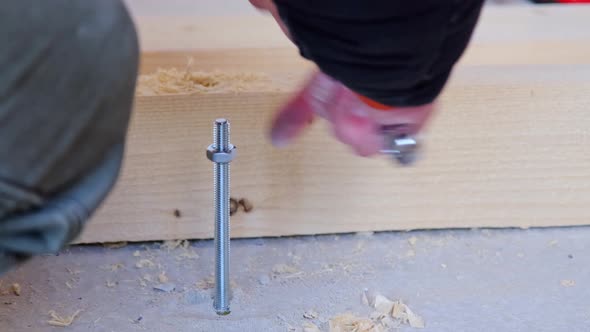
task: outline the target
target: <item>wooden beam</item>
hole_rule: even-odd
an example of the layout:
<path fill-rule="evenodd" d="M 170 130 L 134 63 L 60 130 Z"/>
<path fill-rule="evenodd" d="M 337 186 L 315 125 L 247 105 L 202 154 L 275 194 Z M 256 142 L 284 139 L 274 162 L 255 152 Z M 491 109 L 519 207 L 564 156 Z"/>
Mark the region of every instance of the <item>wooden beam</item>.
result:
<path fill-rule="evenodd" d="M 197 49 L 147 50 L 143 58 L 143 72 L 150 72 L 159 67 L 180 67 L 188 56 L 194 56 L 196 69 L 224 69 L 268 72 L 276 84 L 256 91 L 137 97 L 123 172 L 118 185 L 75 243 L 156 240 L 187 238 L 210 238 L 213 233 L 212 165 L 205 157 L 205 148 L 211 141 L 212 121 L 219 116 L 228 117 L 232 124 L 232 140 L 239 148 L 238 157 L 232 165 L 232 196 L 248 198 L 255 206 L 251 213 L 240 212 L 232 218 L 232 237 L 248 237 L 432 228 L 492 227 L 521 227 L 589 224 L 590 214 L 590 134 L 587 123 L 590 106 L 590 64 L 577 54 L 554 50 L 555 43 L 572 46 L 579 52 L 588 52 L 588 47 L 574 42 L 584 31 L 569 39 L 533 37 L 529 42 L 517 43 L 514 37 L 521 31 L 494 42 L 491 36 L 481 39 L 485 46 L 514 55 L 495 60 L 475 41 L 469 54 L 458 67 L 442 96 L 443 108 L 427 129 L 425 157 L 413 168 L 401 168 L 384 158 L 357 158 L 331 137 L 323 122 L 318 122 L 294 145 L 283 150 L 271 147 L 266 136 L 272 113 L 285 102 L 312 65 L 298 58 L 294 49 L 280 43 L 268 48 L 241 44 L 236 50 L 223 46 Z M 524 29 L 543 28 L 552 20 L 545 16 L 531 22 Z M 587 31 L 590 24 L 580 20 L 576 23 Z M 527 50 L 539 55 L 527 62 Z M 496 22 L 502 22 L 507 18 L 498 14 Z"/>

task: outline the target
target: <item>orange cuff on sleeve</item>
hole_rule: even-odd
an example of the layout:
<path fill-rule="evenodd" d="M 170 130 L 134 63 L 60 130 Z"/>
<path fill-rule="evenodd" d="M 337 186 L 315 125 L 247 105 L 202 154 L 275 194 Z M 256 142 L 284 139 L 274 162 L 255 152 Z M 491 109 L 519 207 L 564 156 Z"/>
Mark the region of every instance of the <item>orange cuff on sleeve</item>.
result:
<path fill-rule="evenodd" d="M 395 107 L 385 105 L 377 102 L 364 96 L 357 94 L 360 100 L 369 106 L 373 108 L 378 110 L 385 111 L 393 110 L 394 108 Z"/>

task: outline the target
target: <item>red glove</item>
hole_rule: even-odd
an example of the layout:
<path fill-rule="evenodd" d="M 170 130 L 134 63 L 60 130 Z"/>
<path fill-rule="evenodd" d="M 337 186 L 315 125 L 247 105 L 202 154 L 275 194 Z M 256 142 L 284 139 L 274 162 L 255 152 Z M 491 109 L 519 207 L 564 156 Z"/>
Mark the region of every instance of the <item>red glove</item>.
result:
<path fill-rule="evenodd" d="M 272 124 L 271 136 L 272 142 L 275 146 L 282 147 L 290 143 L 301 134 L 306 127 L 313 122 L 315 114 L 331 122 L 334 135 L 343 143 L 349 145 L 358 155 L 367 156 L 375 155 L 385 148 L 384 141 L 380 128 L 385 125 L 407 125 L 404 134 L 416 135 L 420 131 L 435 108 L 435 102 L 421 106 L 393 108 L 376 103 L 356 94 L 345 86 L 322 73 L 317 71 L 298 94 L 283 108 L 278 113 Z"/>

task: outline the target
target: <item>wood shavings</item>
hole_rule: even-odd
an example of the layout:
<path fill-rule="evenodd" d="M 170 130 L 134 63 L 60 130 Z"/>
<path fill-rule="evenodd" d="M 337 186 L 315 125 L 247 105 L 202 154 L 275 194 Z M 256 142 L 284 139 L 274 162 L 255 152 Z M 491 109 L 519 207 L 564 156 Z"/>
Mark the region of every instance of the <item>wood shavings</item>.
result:
<path fill-rule="evenodd" d="M 163 272 L 158 275 L 158 279 L 160 283 L 166 283 L 170 280 L 169 279 L 166 275 L 165 272 Z"/>
<path fill-rule="evenodd" d="M 273 267 L 272 272 L 276 274 L 291 274 L 299 272 L 299 270 L 295 267 L 290 265 L 284 264 L 278 264 Z"/>
<path fill-rule="evenodd" d="M 414 236 L 412 236 L 412 237 L 408 239 L 408 241 L 411 246 L 415 246 L 415 243 L 416 245 L 418 239 Z"/>
<path fill-rule="evenodd" d="M 112 264 L 101 267 L 106 270 L 111 270 L 109 271 L 114 272 L 125 267 L 124 266 L 122 263 L 115 263 L 117 264 Z"/>
<path fill-rule="evenodd" d="M 392 312 L 394 306 L 394 302 L 379 294 L 375 297 L 374 307 L 377 311 L 384 314 L 388 314 Z"/>
<path fill-rule="evenodd" d="M 67 327 L 71 325 L 81 312 L 81 310 L 77 310 L 75 313 L 70 316 L 62 316 L 58 315 L 54 310 L 50 310 L 48 314 L 50 315 L 51 319 L 47 321 L 48 324 L 52 326 L 61 327 Z"/>
<path fill-rule="evenodd" d="M 189 247 L 188 246 L 188 241 L 186 240 L 167 240 L 160 244 L 160 249 L 164 249 L 170 251 L 171 251 L 181 246 Z"/>
<path fill-rule="evenodd" d="M 200 289 L 204 290 L 208 289 L 212 289 L 215 285 L 214 277 L 210 276 L 197 282 L 196 285 L 197 288 Z"/>
<path fill-rule="evenodd" d="M 367 318 L 359 317 L 349 313 L 345 313 L 334 317 L 329 320 L 329 332 L 381 332 L 385 330 L 380 326 L 375 324 L 371 319 Z"/>
<path fill-rule="evenodd" d="M 11 286 L 11 291 L 12 291 L 14 295 L 19 296 L 21 295 L 21 287 L 19 283 L 13 283 Z"/>
<path fill-rule="evenodd" d="M 138 82 L 136 90 L 136 95 L 141 96 L 151 96 L 156 95 L 179 94 L 208 93 L 213 92 L 234 92 L 259 90 L 263 88 L 269 89 L 271 81 L 267 75 L 260 73 L 232 73 L 215 71 L 213 72 L 207 72 L 191 71 L 189 67 L 185 71 L 172 68 L 165 69 L 159 68 L 155 73 L 142 75 L 138 76 Z"/>
<path fill-rule="evenodd" d="M 309 310 L 303 313 L 303 317 L 307 319 L 314 319 L 318 317 L 319 315 L 316 311 L 312 310 Z"/>
<path fill-rule="evenodd" d="M 155 265 L 151 260 L 147 259 L 141 259 L 136 263 L 135 267 L 140 269 L 146 267 L 151 268 L 155 267 Z"/>
<path fill-rule="evenodd" d="M 198 259 L 199 257 L 199 256 L 192 248 L 190 249 L 184 249 L 184 252 L 178 255 L 176 259 L 178 260 L 189 259 Z"/>
<path fill-rule="evenodd" d="M 398 301 L 394 301 L 394 304 L 392 312 L 392 317 L 399 320 L 403 323 L 406 323 L 415 328 L 424 328 L 425 326 L 423 319 L 419 316 L 414 313 L 411 309 L 400 300 L 396 300 Z"/>
<path fill-rule="evenodd" d="M 368 306 L 369 304 L 370 306 L 369 301 L 367 293 L 368 291 L 366 290 L 362 292 L 361 297 L 361 303 Z"/>
<path fill-rule="evenodd" d="M 204 290 L 211 289 L 215 287 L 215 281 L 213 276 L 209 276 L 209 277 L 203 279 L 197 282 L 195 286 L 199 289 Z M 237 284 L 234 280 L 230 280 L 230 287 L 233 288 L 237 288 Z"/>
<path fill-rule="evenodd" d="M 303 332 L 321 332 L 321 330 L 314 324 L 310 322 L 307 322 L 302 325 Z"/>
<path fill-rule="evenodd" d="M 128 245 L 128 242 L 124 241 L 120 242 L 104 243 L 103 242 L 103 246 L 106 248 L 111 249 L 117 249 L 122 248 Z"/>
<path fill-rule="evenodd" d="M 571 287 L 575 286 L 575 282 L 574 280 L 570 280 L 564 279 L 565 280 L 561 280 L 560 284 L 562 285 L 560 286 L 567 287 Z"/>
<path fill-rule="evenodd" d="M 423 319 L 412 311 L 409 307 L 400 300 L 393 301 L 380 294 L 375 294 L 365 289 L 361 296 L 361 302 L 369 305 L 376 310 L 367 318 L 373 323 L 373 330 L 370 329 L 366 331 L 385 331 L 393 328 L 397 328 L 404 324 L 414 328 L 424 328 L 425 325 Z M 351 330 L 341 329 L 335 331 L 357 331 L 355 330 Z M 352 318 L 348 314 L 347 319 L 351 320 Z M 360 320 L 357 316 L 355 319 Z"/>

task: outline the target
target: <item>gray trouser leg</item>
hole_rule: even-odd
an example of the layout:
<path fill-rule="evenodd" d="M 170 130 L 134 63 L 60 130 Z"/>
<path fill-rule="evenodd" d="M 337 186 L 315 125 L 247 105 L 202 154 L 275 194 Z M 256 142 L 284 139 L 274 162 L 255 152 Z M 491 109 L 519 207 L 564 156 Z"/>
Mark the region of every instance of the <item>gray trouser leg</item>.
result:
<path fill-rule="evenodd" d="M 0 7 L 0 39 L 4 43 L 0 49 L 0 274 L 15 264 L 36 254 L 57 251 L 79 234 L 85 222 L 97 208 L 114 185 L 119 172 L 132 105 L 138 67 L 139 50 L 135 27 L 121 0 L 55 0 L 49 1 L 27 0 L 4 1 Z"/>

